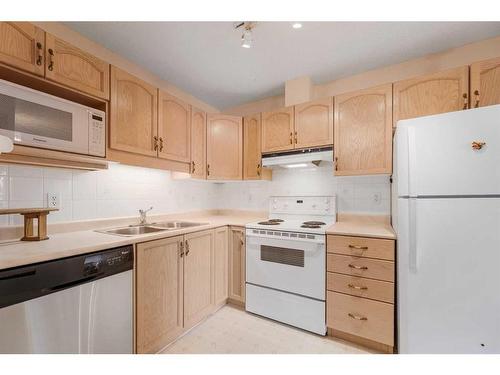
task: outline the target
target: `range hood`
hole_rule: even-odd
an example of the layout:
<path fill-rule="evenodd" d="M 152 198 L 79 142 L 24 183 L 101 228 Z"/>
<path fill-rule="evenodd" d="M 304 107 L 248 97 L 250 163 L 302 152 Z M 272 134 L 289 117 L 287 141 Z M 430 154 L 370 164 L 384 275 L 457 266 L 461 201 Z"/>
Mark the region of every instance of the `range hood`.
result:
<path fill-rule="evenodd" d="M 279 168 L 290 169 L 313 167 L 324 166 L 322 165 L 333 164 L 333 147 L 316 148 L 297 150 L 289 151 L 281 153 L 265 154 L 262 157 L 262 166 L 273 169 Z"/>

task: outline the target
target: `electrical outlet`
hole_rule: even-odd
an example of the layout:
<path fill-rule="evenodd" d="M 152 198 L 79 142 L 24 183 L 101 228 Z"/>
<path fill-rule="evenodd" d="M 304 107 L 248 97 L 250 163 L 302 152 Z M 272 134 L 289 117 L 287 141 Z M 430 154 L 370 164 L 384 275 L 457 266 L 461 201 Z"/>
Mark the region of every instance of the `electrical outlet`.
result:
<path fill-rule="evenodd" d="M 60 193 L 56 193 L 55 192 L 51 193 L 47 193 L 47 206 L 50 208 L 60 208 L 60 202 L 61 204 L 60 197 Z"/>
<path fill-rule="evenodd" d="M 377 192 L 373 194 L 373 201 L 375 204 L 379 204 L 381 201 L 381 193 L 379 192 Z"/>

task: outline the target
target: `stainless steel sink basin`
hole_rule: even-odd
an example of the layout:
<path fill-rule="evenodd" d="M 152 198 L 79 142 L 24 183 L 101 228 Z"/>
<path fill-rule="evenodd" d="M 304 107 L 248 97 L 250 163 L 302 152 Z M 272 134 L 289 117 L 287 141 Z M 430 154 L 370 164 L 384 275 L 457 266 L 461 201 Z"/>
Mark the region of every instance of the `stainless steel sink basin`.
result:
<path fill-rule="evenodd" d="M 152 226 L 162 228 L 173 229 L 177 229 L 186 228 L 204 225 L 207 225 L 208 223 L 189 222 L 179 221 L 169 221 L 167 222 L 163 222 L 151 224 Z"/>
<path fill-rule="evenodd" d="M 132 236 L 151 233 L 159 232 L 169 230 L 166 228 L 157 228 L 149 226 L 132 226 L 128 227 L 125 227 L 106 230 L 101 231 L 101 232 L 111 234 L 126 236 Z"/>

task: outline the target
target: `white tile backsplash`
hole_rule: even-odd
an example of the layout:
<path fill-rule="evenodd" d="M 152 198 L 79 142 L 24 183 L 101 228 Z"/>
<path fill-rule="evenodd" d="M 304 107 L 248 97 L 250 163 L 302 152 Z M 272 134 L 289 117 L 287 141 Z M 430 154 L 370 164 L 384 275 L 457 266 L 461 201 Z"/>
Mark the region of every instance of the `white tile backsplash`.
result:
<path fill-rule="evenodd" d="M 153 213 L 162 214 L 209 209 L 267 210 L 269 195 L 337 195 L 338 212 L 351 212 L 381 214 L 390 214 L 390 185 L 388 176 L 372 176 L 334 177 L 331 167 L 301 170 L 274 170 L 272 181 L 231 181 L 220 183 L 187 179 L 183 180 L 173 180 L 170 172 L 111 163 L 108 170 L 96 171 L 88 171 L 0 164 L 0 207 L 9 208 L 46 206 L 47 193 L 60 193 L 61 210 L 48 215 L 49 222 L 56 222 L 137 215 L 139 208 L 154 207 Z M 10 214 L 10 218 L 0 216 L 0 225 L 18 225 L 22 223 L 22 216 Z M 376 203 L 373 197 L 377 194 L 380 198 Z"/>

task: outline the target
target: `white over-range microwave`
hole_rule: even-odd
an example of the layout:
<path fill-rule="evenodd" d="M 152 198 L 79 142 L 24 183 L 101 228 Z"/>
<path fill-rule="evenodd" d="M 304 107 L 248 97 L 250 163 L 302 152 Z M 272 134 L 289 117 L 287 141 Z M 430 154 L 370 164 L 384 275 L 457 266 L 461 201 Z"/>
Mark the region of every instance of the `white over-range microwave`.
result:
<path fill-rule="evenodd" d="M 88 155 L 105 157 L 105 112 L 18 85 L 0 79 L 0 134 L 7 136 L 13 140 L 15 144 L 27 146 L 31 146 Z"/>

